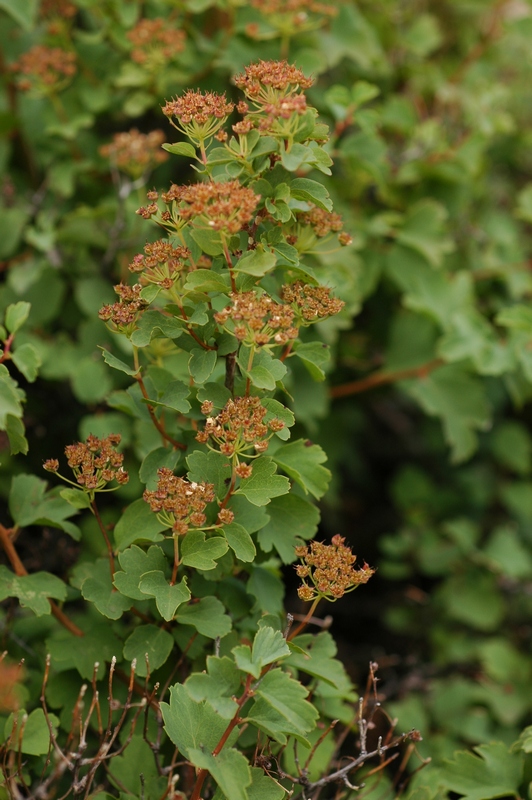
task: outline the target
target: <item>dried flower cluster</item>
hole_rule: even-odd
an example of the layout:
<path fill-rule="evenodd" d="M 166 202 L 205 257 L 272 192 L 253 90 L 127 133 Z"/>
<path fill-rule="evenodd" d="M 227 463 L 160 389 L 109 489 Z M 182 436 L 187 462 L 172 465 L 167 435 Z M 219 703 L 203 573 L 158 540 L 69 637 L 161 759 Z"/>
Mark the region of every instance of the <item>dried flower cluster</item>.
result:
<path fill-rule="evenodd" d="M 76 56 L 74 52 L 55 47 L 49 47 L 42 45 L 35 45 L 9 67 L 17 76 L 17 87 L 23 91 L 56 92 L 66 87 L 77 71 L 76 62 Z"/>
<path fill-rule="evenodd" d="M 230 330 L 238 340 L 250 345 L 264 346 L 273 341 L 276 345 L 282 345 L 297 337 L 298 329 L 293 323 L 295 312 L 290 305 L 277 303 L 267 294 L 258 295 L 254 291 L 239 293 L 232 291 L 229 296 L 232 302 L 223 311 L 213 314 L 219 325 L 226 327 L 228 322 L 231 322 Z"/>
<path fill-rule="evenodd" d="M 104 306 L 99 310 L 99 318 L 106 322 L 110 321 L 120 329 L 124 330 L 133 325 L 136 321 L 139 315 L 147 305 L 140 295 L 142 287 L 139 283 L 131 286 L 122 283 L 114 286 L 114 289 L 120 298 L 118 302 Z"/>
<path fill-rule="evenodd" d="M 99 150 L 100 154 L 108 159 L 119 169 L 135 178 L 153 170 L 158 165 L 166 161 L 169 156 L 161 147 L 165 140 L 165 134 L 160 130 L 155 130 L 145 135 L 134 128 L 129 131 L 115 134 L 111 143 L 102 146 Z"/>
<path fill-rule="evenodd" d="M 167 210 L 161 213 L 156 201 L 159 197 L 158 192 L 150 192 L 147 198 L 152 202 L 146 207 L 141 208 L 136 212 L 146 219 L 154 218 L 170 230 L 180 229 L 187 221 L 198 227 L 209 228 L 229 235 L 237 233 L 250 222 L 260 198 L 253 190 L 242 186 L 238 180 L 225 182 L 211 183 L 206 182 L 185 186 L 172 185 L 169 191 L 161 194 L 161 199 L 167 205 Z"/>
<path fill-rule="evenodd" d="M 248 132 L 254 126 L 260 130 L 269 132 L 273 135 L 286 136 L 289 128 L 283 123 L 304 114 L 307 109 L 306 97 L 298 88 L 309 88 L 313 82 L 311 78 L 306 78 L 300 69 L 283 61 L 261 61 L 245 68 L 244 74 L 235 77 L 235 82 L 255 108 L 251 110 L 247 103 L 239 103 L 238 110 L 245 115 L 242 121 L 232 127 L 235 132 L 241 134 Z"/>
<path fill-rule="evenodd" d="M 69 0 L 41 0 L 40 13 L 41 18 L 46 19 L 57 17 L 65 19 L 72 18 L 77 14 L 77 7 Z"/>
<path fill-rule="evenodd" d="M 204 429 L 195 436 L 198 442 L 207 443 L 211 440 L 216 444 L 221 453 L 230 457 L 252 452 L 256 454 L 263 453 L 268 447 L 269 439 L 273 433 L 284 428 L 284 422 L 276 418 L 272 419 L 267 424 L 263 421 L 268 411 L 261 403 L 260 398 L 253 396 L 237 397 L 227 402 L 222 411 L 215 417 L 208 417 Z M 251 465 L 239 463 L 236 468 L 236 472 L 239 477 L 249 477 L 253 471 Z M 202 405 L 202 413 L 208 415 L 212 413 L 213 405 L 211 401 L 205 401 Z"/>
<path fill-rule="evenodd" d="M 153 19 L 141 19 L 127 35 L 128 39 L 134 46 L 131 55 L 133 60 L 151 70 L 160 67 L 166 62 L 173 60 L 177 54 L 183 51 L 185 42 L 185 32 L 171 27 L 167 19 L 161 18 Z"/>
<path fill-rule="evenodd" d="M 77 483 L 90 493 L 104 490 L 108 483 L 115 481 L 120 485 L 127 483 L 129 479 L 128 473 L 122 468 L 124 456 L 115 449 L 122 437 L 118 434 L 111 434 L 107 437 L 102 439 L 90 434 L 85 441 L 66 446 L 65 453 L 69 466 L 73 471 Z M 44 469 L 57 474 L 59 466 L 57 459 L 50 459 L 44 462 Z"/>
<path fill-rule="evenodd" d="M 360 585 L 368 582 L 375 570 L 364 563 L 363 567 L 355 569 L 356 556 L 352 552 L 350 548 L 344 544 L 345 538 L 335 534 L 330 545 L 315 541 L 306 546 L 295 547 L 295 553 L 302 560 L 302 564 L 296 567 L 297 576 L 303 579 L 303 584 L 298 590 L 298 594 L 301 600 L 310 601 L 320 596 L 334 601 Z"/>
<path fill-rule="evenodd" d="M 205 525 L 206 517 L 204 510 L 208 503 L 212 502 L 215 498 L 214 488 L 212 484 L 191 482 L 180 477 L 175 476 L 169 468 L 164 467 L 159 469 L 157 473 L 158 477 L 157 487 L 154 491 L 144 490 L 143 498 L 150 506 L 151 510 L 156 513 L 162 522 L 170 527 L 175 534 L 185 534 L 191 528 L 200 528 Z"/>
<path fill-rule="evenodd" d="M 296 315 L 301 318 L 302 324 L 309 324 L 339 313 L 345 304 L 342 300 L 330 296 L 331 289 L 323 286 L 314 286 L 297 281 L 291 284 L 283 286 L 281 293 L 282 298 L 285 302 L 290 303 L 295 307 Z"/>
<path fill-rule="evenodd" d="M 190 90 L 179 97 L 167 102 L 162 111 L 176 128 L 184 133 L 193 141 L 199 144 L 218 132 L 234 109 L 234 104 L 228 101 L 225 95 L 221 95 L 213 92 L 205 92 Z M 227 135 L 223 134 L 218 138 L 225 139 Z"/>
<path fill-rule="evenodd" d="M 264 17 L 268 24 L 276 28 L 279 33 L 286 36 L 292 36 L 301 32 L 321 27 L 326 21 L 338 13 L 338 7 L 322 3 L 315 0 L 251 0 L 251 6 L 257 9 Z M 246 28 L 246 32 L 254 38 L 261 38 L 259 26 L 252 22 Z"/>
<path fill-rule="evenodd" d="M 174 247 L 169 241 L 159 240 L 155 242 L 146 244 L 144 248 L 144 254 L 137 254 L 129 265 L 129 271 L 136 273 L 141 273 L 140 278 L 141 285 L 155 284 L 164 289 L 170 289 L 186 267 L 185 261 L 190 255 L 188 248 L 182 246 Z"/>

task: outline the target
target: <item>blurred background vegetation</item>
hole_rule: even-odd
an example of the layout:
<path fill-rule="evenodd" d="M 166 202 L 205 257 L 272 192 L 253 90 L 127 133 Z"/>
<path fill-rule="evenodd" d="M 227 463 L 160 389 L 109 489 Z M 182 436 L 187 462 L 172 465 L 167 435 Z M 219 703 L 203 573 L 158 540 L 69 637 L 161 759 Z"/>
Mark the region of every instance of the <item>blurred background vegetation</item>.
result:
<path fill-rule="evenodd" d="M 343 313 L 318 326 L 335 354 L 325 382 L 316 382 L 302 369 L 293 380 L 294 409 L 305 434 L 325 447 L 335 479 L 322 507 L 322 537 L 340 532 L 378 572 L 369 587 L 335 606 L 334 632 L 348 670 L 361 685 L 370 659 L 379 662 L 382 694 L 401 728 L 417 727 L 425 736 L 419 751 L 439 764 L 457 748 L 498 740 L 510 745 L 531 719 L 532 551 L 532 277 L 530 251 L 532 240 L 532 1 L 523 0 L 368 0 L 322 3 L 311 0 L 250 0 L 0 0 L 0 216 L 1 310 L 18 301 L 31 302 L 30 318 L 15 340 L 13 377 L 27 396 L 23 412 L 0 385 L 1 466 L 0 491 L 5 499 L 14 474 L 40 473 L 42 461 L 78 437 L 119 431 L 126 442 L 130 472 L 150 449 L 152 432 L 120 411 L 121 375 L 104 365 L 97 346 L 114 346 L 97 310 L 114 297 L 112 285 L 127 277 L 127 265 L 154 232 L 135 214 L 150 187 L 191 180 L 194 174 L 161 158 L 160 142 L 176 140 L 159 107 L 189 87 L 237 93 L 229 78 L 255 59 L 287 58 L 316 79 L 307 96 L 331 130 L 332 178 L 323 178 L 354 245 L 319 257 L 318 274 L 347 303 Z M 19 543 L 26 567 L 65 574 L 84 548 L 99 547 L 89 520 L 81 544 L 50 528 L 31 527 Z M 18 630 L 9 605 L 2 612 L 2 649 L 22 638 L 30 648 L 46 632 L 33 626 Z M 140 495 L 138 480 L 119 491 L 123 503 Z M 292 568 L 286 570 L 288 593 L 292 592 Z"/>

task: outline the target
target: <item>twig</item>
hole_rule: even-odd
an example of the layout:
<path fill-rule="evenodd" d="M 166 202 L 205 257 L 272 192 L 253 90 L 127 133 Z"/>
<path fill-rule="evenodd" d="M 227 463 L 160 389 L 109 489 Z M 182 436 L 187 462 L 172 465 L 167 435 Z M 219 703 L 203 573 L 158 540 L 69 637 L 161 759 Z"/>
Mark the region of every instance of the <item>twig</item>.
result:
<path fill-rule="evenodd" d="M 392 372 L 378 372 L 361 379 L 340 385 L 331 387 L 329 395 L 334 399 L 364 392 L 379 386 L 404 380 L 417 377 L 422 378 L 426 377 L 430 372 L 444 364 L 443 359 L 435 359 L 422 365 Z"/>

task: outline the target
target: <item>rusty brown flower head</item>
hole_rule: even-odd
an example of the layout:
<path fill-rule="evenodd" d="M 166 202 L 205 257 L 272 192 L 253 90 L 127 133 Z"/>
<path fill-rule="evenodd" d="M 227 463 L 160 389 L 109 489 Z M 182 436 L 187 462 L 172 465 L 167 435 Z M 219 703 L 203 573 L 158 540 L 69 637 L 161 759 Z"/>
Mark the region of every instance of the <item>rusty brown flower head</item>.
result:
<path fill-rule="evenodd" d="M 166 19 L 160 17 L 152 19 L 142 19 L 126 34 L 133 47 L 131 54 L 131 59 L 150 71 L 156 71 L 169 62 L 175 59 L 177 55 L 183 51 L 186 37 L 184 31 L 177 29 Z"/>
<path fill-rule="evenodd" d="M 160 198 L 167 207 L 162 213 L 157 202 L 159 195 L 155 192 L 149 193 L 148 198 L 151 202 L 148 206 L 141 208 L 136 212 L 146 219 L 153 219 L 170 232 L 178 231 L 187 224 L 200 228 L 218 231 L 224 236 L 237 233 L 251 221 L 260 198 L 252 189 L 244 187 L 236 180 L 226 182 L 205 182 L 184 186 L 172 185 L 167 192 L 161 193 Z"/>
<path fill-rule="evenodd" d="M 287 237 L 288 243 L 296 247 L 299 253 L 306 253 L 314 251 L 317 245 L 329 241 L 335 233 L 339 242 L 343 247 L 352 243 L 352 237 L 343 230 L 343 221 L 341 215 L 309 204 L 309 209 L 304 211 L 295 211 L 296 224 Z"/>
<path fill-rule="evenodd" d="M 253 22 L 247 26 L 246 31 L 250 37 L 258 39 L 269 38 L 269 32 L 272 26 L 281 35 L 285 37 L 291 37 L 299 33 L 319 28 L 338 13 L 338 8 L 333 5 L 322 3 L 315 0 L 251 0 L 251 5 L 261 13 L 267 25 L 267 30 L 263 33 L 260 26 Z"/>
<path fill-rule="evenodd" d="M 143 497 L 160 521 L 169 527 L 176 534 L 185 534 L 190 528 L 195 529 L 203 527 L 207 521 L 204 511 L 208 503 L 212 502 L 215 498 L 214 486 L 212 484 L 191 482 L 183 478 L 175 476 L 169 468 L 164 467 L 157 470 L 158 480 L 156 490 L 145 490 Z"/>
<path fill-rule="evenodd" d="M 278 303 L 265 293 L 261 295 L 251 291 L 241 293 L 233 292 L 229 294 L 232 303 L 220 312 L 213 314 L 216 322 L 230 332 L 240 341 L 250 346 L 254 345 L 263 346 L 271 343 L 275 345 L 283 345 L 298 336 L 298 329 L 293 323 L 295 313 L 291 305 Z"/>
<path fill-rule="evenodd" d="M 47 47 L 43 45 L 35 45 L 10 66 L 10 70 L 16 74 L 17 87 L 23 91 L 31 91 L 37 94 L 52 94 L 62 90 L 70 83 L 77 70 L 75 53 L 56 47 Z"/>
<path fill-rule="evenodd" d="M 234 109 L 234 103 L 227 101 L 226 95 L 222 95 L 212 92 L 205 92 L 189 90 L 181 96 L 167 102 L 162 111 L 169 119 L 172 124 L 198 146 L 219 132 Z"/>
<path fill-rule="evenodd" d="M 332 538 L 330 546 L 321 542 L 313 541 L 307 546 L 295 547 L 295 553 L 301 560 L 301 564 L 296 567 L 296 573 L 303 581 L 302 585 L 298 590 L 298 594 L 301 599 L 307 601 L 313 600 L 319 597 L 332 601 L 338 599 L 348 592 L 369 581 L 375 570 L 365 563 L 361 568 L 355 569 L 356 557 L 350 548 L 344 544 L 346 538 L 336 535 Z"/>
<path fill-rule="evenodd" d="M 272 419 L 267 423 L 263 422 L 268 410 L 261 404 L 260 398 L 254 396 L 238 397 L 229 400 L 221 412 L 215 417 L 208 416 L 204 429 L 196 435 L 197 441 L 208 444 L 209 448 L 218 450 L 223 454 L 235 460 L 237 474 L 241 477 L 250 477 L 252 470 L 251 465 L 239 462 L 239 456 L 252 456 L 262 453 L 268 448 L 269 440 L 274 433 L 284 428 L 284 422 L 276 418 Z M 211 402 L 207 401 L 202 404 L 202 412 L 207 415 L 212 413 L 213 406 Z"/>
<path fill-rule="evenodd" d="M 340 312 L 345 304 L 342 300 L 330 296 L 331 289 L 323 286 L 314 286 L 297 281 L 293 283 L 283 286 L 281 293 L 282 299 L 293 307 L 300 324 L 307 325 L 317 322 Z"/>
<path fill-rule="evenodd" d="M 99 150 L 100 154 L 109 159 L 116 168 L 135 179 L 152 171 L 157 166 L 167 160 L 169 156 L 161 147 L 166 138 L 161 130 L 155 130 L 145 135 L 134 128 L 129 131 L 115 134 L 111 143 L 102 146 Z"/>
<path fill-rule="evenodd" d="M 161 240 L 146 244 L 144 248 L 144 254 L 137 254 L 129 265 L 129 271 L 140 274 L 139 278 L 141 285 L 154 284 L 164 289 L 170 289 L 186 268 L 185 261 L 190 255 L 188 248 L 181 246 L 174 247 L 169 241 Z"/>
<path fill-rule="evenodd" d="M 142 287 L 139 283 L 132 286 L 123 284 L 119 284 L 113 287 L 119 297 L 119 301 L 113 304 L 103 306 L 99 312 L 99 316 L 103 321 L 110 322 L 120 331 L 129 336 L 135 328 L 139 316 L 148 304 L 142 299 L 141 294 Z"/>
<path fill-rule="evenodd" d="M 119 434 L 111 434 L 107 437 L 101 439 L 93 435 L 89 435 L 85 442 L 81 442 L 65 447 L 65 453 L 69 466 L 73 471 L 77 483 L 92 496 L 96 492 L 107 490 L 107 484 L 114 481 L 119 485 L 127 483 L 129 479 L 128 473 L 122 468 L 124 456 L 115 449 L 122 439 Z M 50 469 L 46 465 L 51 463 L 46 461 L 44 467 Z"/>
<path fill-rule="evenodd" d="M 313 81 L 305 76 L 301 70 L 285 61 L 261 61 L 246 67 L 244 74 L 235 77 L 235 84 L 243 90 L 252 107 L 247 104 L 239 104 L 239 110 L 245 114 L 244 119 L 232 127 L 235 132 L 241 134 L 254 127 L 282 139 L 291 141 L 298 127 L 299 119 L 307 110 L 307 102 L 304 93 L 298 90 L 310 87 Z"/>

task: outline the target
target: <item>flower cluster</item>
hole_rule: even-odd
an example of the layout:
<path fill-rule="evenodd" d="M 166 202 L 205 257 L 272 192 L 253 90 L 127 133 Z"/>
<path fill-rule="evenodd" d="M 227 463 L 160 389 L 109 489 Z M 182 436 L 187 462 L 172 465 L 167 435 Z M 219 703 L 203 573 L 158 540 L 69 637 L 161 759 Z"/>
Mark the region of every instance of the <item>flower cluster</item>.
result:
<path fill-rule="evenodd" d="M 292 36 L 302 32 L 319 28 L 330 18 L 338 13 L 338 7 L 311 0 L 251 0 L 251 6 L 258 10 L 263 16 L 269 25 L 276 29 L 281 36 Z M 259 26 L 255 23 L 250 23 L 246 28 L 246 32 L 253 38 L 262 38 Z"/>
<path fill-rule="evenodd" d="M 109 159 L 118 168 L 135 179 L 151 171 L 157 166 L 167 160 L 169 155 L 160 148 L 165 140 L 165 134 L 160 130 L 155 130 L 145 135 L 134 128 L 129 131 L 115 134 L 111 143 L 102 146 L 99 150 L 100 154 Z"/>
<path fill-rule="evenodd" d="M 221 412 L 215 417 L 208 416 L 204 429 L 196 435 L 197 442 L 208 443 L 210 439 L 214 441 L 221 453 L 229 457 L 235 456 L 237 460 L 236 473 L 241 478 L 249 477 L 253 471 L 251 465 L 244 463 L 238 463 L 238 456 L 245 453 L 249 455 L 251 450 L 254 454 L 261 454 L 268 448 L 269 440 L 275 431 L 280 431 L 284 426 L 284 422 L 276 418 L 271 419 L 267 424 L 263 421 L 268 411 L 261 403 L 260 398 L 254 396 L 238 397 L 229 400 Z M 203 414 L 210 415 L 213 409 L 212 401 L 205 401 L 201 408 Z"/>
<path fill-rule="evenodd" d="M 66 19 L 74 17 L 77 12 L 76 6 L 69 0 L 41 0 L 40 13 L 41 18 L 48 19 L 56 17 Z"/>
<path fill-rule="evenodd" d="M 287 236 L 288 243 L 296 247 L 300 253 L 312 251 L 316 247 L 317 241 L 329 239 L 334 233 L 338 234 L 338 241 L 343 247 L 352 243 L 352 238 L 347 232 L 343 231 L 343 221 L 341 215 L 309 204 L 309 210 L 295 212 L 296 225 L 292 232 Z"/>
<path fill-rule="evenodd" d="M 137 254 L 129 265 L 129 271 L 136 273 L 141 273 L 140 278 L 141 284 L 155 284 L 164 289 L 170 289 L 185 268 L 184 262 L 190 255 L 188 248 L 181 246 L 175 247 L 169 242 L 162 239 L 152 243 L 147 243 L 144 248 L 144 254 Z"/>
<path fill-rule="evenodd" d="M 127 483 L 129 479 L 128 473 L 122 468 L 124 456 L 115 449 L 121 440 L 120 434 L 111 434 L 107 437 L 102 439 L 90 434 L 85 441 L 66 446 L 65 453 L 69 466 L 73 471 L 77 483 L 90 493 L 97 491 L 103 491 L 108 483 L 115 481 L 120 485 Z M 50 459 L 44 462 L 44 469 L 54 473 L 58 473 L 59 465 L 57 459 Z"/>
<path fill-rule="evenodd" d="M 285 61 L 260 61 L 245 68 L 244 74 L 235 77 L 235 82 L 255 108 L 251 111 L 247 103 L 239 103 L 238 110 L 245 115 L 243 121 L 233 126 L 234 131 L 240 134 L 245 133 L 253 127 L 281 137 L 290 137 L 292 125 L 286 125 L 307 111 L 306 97 L 299 89 L 309 88 L 313 82 L 311 78 L 306 78 L 301 70 Z"/>
<path fill-rule="evenodd" d="M 181 30 L 171 27 L 166 19 L 162 18 L 141 19 L 126 36 L 133 45 L 131 56 L 134 61 L 142 65 L 151 71 L 159 68 L 169 61 L 173 60 L 177 54 L 183 51 L 185 42 L 185 33 Z"/>
<path fill-rule="evenodd" d="M 350 548 L 344 544 L 345 538 L 335 534 L 330 545 L 315 541 L 306 546 L 295 547 L 295 553 L 303 563 L 295 568 L 298 576 L 303 579 L 303 584 L 299 587 L 298 592 L 300 599 L 308 601 L 321 597 L 334 601 L 360 585 L 368 582 L 375 570 L 364 563 L 363 567 L 355 569 L 356 556 L 352 552 Z"/>
<path fill-rule="evenodd" d="M 156 201 L 160 198 L 157 192 L 148 192 L 149 206 L 141 208 L 136 212 L 146 219 L 155 217 L 158 222 L 171 230 L 179 229 L 189 221 L 196 226 L 218 231 L 223 234 L 231 235 L 237 233 L 250 222 L 260 198 L 253 190 L 242 186 L 236 179 L 232 181 L 215 183 L 206 182 L 184 186 L 171 185 L 169 192 L 161 193 L 161 199 L 167 205 L 167 210 L 161 213 Z"/>
<path fill-rule="evenodd" d="M 345 304 L 342 300 L 330 296 L 330 289 L 323 286 L 314 286 L 297 281 L 293 283 L 283 286 L 281 293 L 282 298 L 285 302 L 290 303 L 295 307 L 296 314 L 301 320 L 301 324 L 312 324 L 340 312 Z"/>
<path fill-rule="evenodd" d="M 76 56 L 74 52 L 55 47 L 47 47 L 43 45 L 35 45 L 10 66 L 11 71 L 17 74 L 17 82 L 18 88 L 24 91 L 35 91 L 43 94 L 59 91 L 67 86 L 71 79 L 76 73 Z"/>
<path fill-rule="evenodd" d="M 220 312 L 214 314 L 214 318 L 218 324 L 224 327 L 231 321 L 231 331 L 238 340 L 250 345 L 264 346 L 273 341 L 277 345 L 282 345 L 297 337 L 298 329 L 293 323 L 295 312 L 290 305 L 277 303 L 268 294 L 257 295 L 254 291 L 239 293 L 233 291 L 229 294 L 232 303 Z"/>
<path fill-rule="evenodd" d="M 222 140 L 227 138 L 225 133 L 220 130 L 234 109 L 234 104 L 228 101 L 225 95 L 221 95 L 213 92 L 204 92 L 189 90 L 179 97 L 167 102 L 162 111 L 170 120 L 171 124 L 186 135 L 198 145 L 219 132 L 218 138 Z"/>
<path fill-rule="evenodd" d="M 139 314 L 143 311 L 147 304 L 140 296 L 142 287 L 139 283 L 132 286 L 120 283 L 114 286 L 114 290 L 119 297 L 119 301 L 113 304 L 103 306 L 99 312 L 99 317 L 104 321 L 110 321 L 118 328 L 126 333 L 135 323 L 138 318 Z"/>
<path fill-rule="evenodd" d="M 206 517 L 204 510 L 208 504 L 215 499 L 214 487 L 212 484 L 191 482 L 180 477 L 175 476 L 169 468 L 164 467 L 159 469 L 157 473 L 158 477 L 157 487 L 154 491 L 144 490 L 143 498 L 149 505 L 152 511 L 157 514 L 163 524 L 167 524 L 175 534 L 185 534 L 191 528 L 200 528 L 205 525 Z"/>

